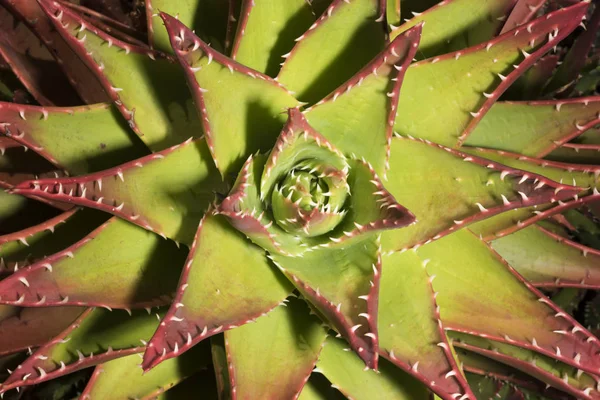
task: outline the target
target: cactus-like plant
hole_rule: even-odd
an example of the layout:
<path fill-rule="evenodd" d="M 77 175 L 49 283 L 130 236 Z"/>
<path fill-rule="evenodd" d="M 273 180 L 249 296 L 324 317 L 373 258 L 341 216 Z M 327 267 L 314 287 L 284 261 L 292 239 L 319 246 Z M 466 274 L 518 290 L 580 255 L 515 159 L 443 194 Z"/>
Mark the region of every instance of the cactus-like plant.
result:
<path fill-rule="evenodd" d="M 2 0 L 0 55 L 17 80 L 1 80 L 0 127 L 2 149 L 0 235 L 0 359 L 10 372 L 0 386 L 0 392 L 41 397 L 38 385 L 95 366 L 80 399 L 152 398 L 167 390 L 176 398 L 192 398 L 194 393 L 233 399 L 315 399 L 344 397 L 359 399 L 426 399 L 432 395 L 455 400 L 517 396 L 600 399 L 600 341 L 572 316 L 571 304 L 584 289 L 600 289 L 600 275 L 595 202 L 599 199 L 596 126 L 600 123 L 600 98 L 570 96 L 593 82 L 593 62 L 585 64 L 600 23 L 600 8 L 576 0 L 547 5 L 538 0 L 403 0 L 146 0 L 147 34 L 131 25 L 132 14 L 111 16 L 62 0 Z M 33 34 L 43 42 L 35 54 L 18 46 L 32 43 Z M 574 44 L 547 55 L 566 38 Z M 575 30 L 592 11 L 586 31 Z"/>

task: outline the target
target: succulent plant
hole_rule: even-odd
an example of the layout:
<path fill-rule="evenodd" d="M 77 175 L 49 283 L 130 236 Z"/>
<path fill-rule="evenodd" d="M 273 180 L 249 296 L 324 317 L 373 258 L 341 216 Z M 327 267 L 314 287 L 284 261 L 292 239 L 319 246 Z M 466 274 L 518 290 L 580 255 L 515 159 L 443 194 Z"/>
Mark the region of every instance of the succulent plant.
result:
<path fill-rule="evenodd" d="M 585 1 L 491 0 L 402 1 L 398 0 L 149 0 L 130 13 L 119 12 L 112 1 L 1 0 L 0 79 L 1 186 L 7 191 L 0 193 L 0 361 L 7 370 L 0 391 L 16 397 L 102 399 L 215 397 L 237 399 L 415 399 L 552 398 L 600 399 L 600 341 L 574 315 L 586 290 L 600 289 L 598 208 L 600 97 L 595 96 L 595 57 L 588 58 L 600 24 L 600 9 Z M 596 299 L 586 303 L 586 320 L 594 319 Z"/>

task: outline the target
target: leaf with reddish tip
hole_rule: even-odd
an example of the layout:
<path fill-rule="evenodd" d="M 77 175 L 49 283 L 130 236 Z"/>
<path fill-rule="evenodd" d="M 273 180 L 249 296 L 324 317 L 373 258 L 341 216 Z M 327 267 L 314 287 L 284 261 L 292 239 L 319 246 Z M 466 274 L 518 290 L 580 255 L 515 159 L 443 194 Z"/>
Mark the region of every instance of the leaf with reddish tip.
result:
<path fill-rule="evenodd" d="M 595 97 L 573 99 L 526 102 L 499 102 L 495 104 L 477 126 L 465 142 L 465 146 L 483 147 L 517 153 L 532 157 L 542 157 L 563 144 L 580 135 L 585 131 L 600 123 L 598 115 L 600 111 L 600 99 Z"/>
<path fill-rule="evenodd" d="M 186 351 L 200 341 L 225 330 L 247 323 L 274 308 L 292 292 L 291 286 L 268 261 L 263 250 L 249 243 L 245 237 L 237 232 L 229 225 L 224 217 L 208 212 L 200 223 L 196 237 L 191 246 L 173 303 L 149 344 L 144 356 L 143 369 L 148 370 L 166 359 L 174 357 Z"/>
<path fill-rule="evenodd" d="M 557 183 L 539 175 L 507 167 L 501 164 L 420 140 L 397 137 L 392 140 L 390 164 L 390 180 L 384 184 L 396 201 L 409 209 L 416 217 L 417 223 L 402 229 L 386 231 L 382 235 L 382 243 L 384 250 L 398 250 L 420 245 L 459 229 L 471 223 L 485 219 L 512 209 L 547 203 L 570 198 L 579 193 L 582 189 Z M 446 196 L 440 196 L 439 193 L 446 193 Z"/>
<path fill-rule="evenodd" d="M 141 352 L 144 348 L 143 343 L 148 340 L 158 325 L 161 315 L 149 313 L 143 310 L 133 312 L 132 316 L 122 310 L 113 312 L 97 308 L 86 311 L 70 327 L 38 349 L 13 372 L 0 388 L 1 393 L 16 387 L 26 386 L 35 384 L 68 374 L 75 371 L 125 356 Z"/>
<path fill-rule="evenodd" d="M 393 132 L 393 125 L 405 72 L 417 49 L 421 32 L 421 24 L 396 37 L 392 43 L 381 53 L 350 79 L 322 100 L 305 112 L 308 122 L 345 154 L 363 158 L 373 166 L 379 175 L 384 176 L 388 166 L 389 148 Z"/>
<path fill-rule="evenodd" d="M 161 12 L 176 16 L 183 24 L 194 30 L 205 41 L 218 51 L 222 51 L 224 47 L 225 35 L 226 33 L 224 28 L 227 24 L 229 7 L 228 1 L 224 0 L 180 0 L 176 1 L 168 0 L 145 0 L 148 31 L 150 42 L 153 47 L 159 50 L 167 52 L 172 52 L 168 33 L 158 13 Z"/>
<path fill-rule="evenodd" d="M 148 48 L 125 43 L 101 31 L 82 19 L 72 10 L 53 0 L 40 0 L 40 4 L 59 33 L 97 76 L 107 93 L 128 122 L 131 128 L 154 152 L 182 142 L 191 136 L 199 137 L 202 133 L 201 124 L 185 86 L 185 82 L 177 66 L 163 54 L 155 52 Z"/>
<path fill-rule="evenodd" d="M 144 373 L 140 366 L 140 354 L 135 354 L 117 359 L 98 365 L 81 395 L 80 399 L 108 400 L 137 398 L 142 399 L 154 398 L 210 364 L 210 348 L 207 341 L 205 345 L 199 346 L 176 358 L 163 362 L 151 371 Z"/>
<path fill-rule="evenodd" d="M 508 17 L 502 29 L 501 34 L 505 33 L 525 24 L 535 17 L 538 11 L 546 2 L 546 0 L 518 0 Z"/>
<path fill-rule="evenodd" d="M 216 52 L 200 39 L 190 30 L 174 18 L 163 13 L 161 15 L 169 32 L 172 45 L 188 80 L 200 116 L 207 141 L 216 165 L 224 176 L 237 173 L 247 157 L 258 150 L 266 151 L 270 150 L 285 120 L 285 110 L 299 105 L 298 101 L 281 85 L 265 75 L 242 65 Z"/>
<path fill-rule="evenodd" d="M 56 307 L 41 309 L 43 308 L 22 308 L 4 305 L 0 307 L 0 355 L 6 355 L 44 345 L 55 336 L 59 334 L 71 324 L 85 309 L 81 307 Z"/>
<path fill-rule="evenodd" d="M 378 371 L 369 370 L 365 372 L 363 363 L 359 357 L 347 350 L 347 343 L 340 339 L 328 337 L 320 353 L 314 373 L 322 373 L 343 393 L 349 398 L 360 400 L 371 400 L 374 392 L 382 398 L 393 400 L 425 400 L 429 398 L 430 394 L 426 387 L 404 372 L 394 366 L 386 360 L 380 360 Z"/>
<path fill-rule="evenodd" d="M 436 301 L 437 295 L 430 284 L 434 277 L 426 271 L 427 262 L 423 260 L 414 252 L 388 254 L 382 258 L 384 267 L 381 282 L 378 325 L 382 355 L 426 385 L 431 390 L 444 399 L 453 399 L 453 394 L 473 396 L 452 352 L 441 321 Z"/>
<path fill-rule="evenodd" d="M 417 24 L 424 23 L 423 34 L 419 46 L 419 51 L 417 55 L 420 59 L 427 58 L 472 46 L 493 39 L 502 23 L 501 20 L 506 16 L 515 0 L 452 0 L 439 3 L 422 13 L 417 13 L 409 20 L 393 29 L 390 33 L 391 39 Z"/>
<path fill-rule="evenodd" d="M 69 46 L 66 41 L 54 28 L 52 24 L 36 1 L 8 0 L 4 0 L 3 5 L 8 8 L 11 12 L 28 25 L 28 26 L 41 40 L 48 48 L 69 79 L 69 81 L 85 102 L 91 104 L 108 101 L 109 98 L 98 80 L 85 64 Z"/>
<path fill-rule="evenodd" d="M 114 217 L 73 245 L 16 272 L 0 282 L 1 303 L 31 307 L 62 305 L 80 305 L 127 309 L 165 305 L 170 303 L 171 297 L 176 288 L 186 252 L 177 248 L 174 242 L 164 240 L 157 235 L 120 219 Z M 164 270 L 165 265 L 169 265 L 168 271 Z"/>
<path fill-rule="evenodd" d="M 28 265 L 50 255 L 60 251 L 73 244 L 83 236 L 88 234 L 109 218 L 106 214 L 87 209 L 83 210 L 72 209 L 39 224 L 20 231 L 0 236 L 0 273 L 6 273 Z"/>
<path fill-rule="evenodd" d="M 545 288 L 560 287 L 576 287 L 594 289 L 600 289 L 600 251 L 588 247 L 562 237 L 538 225 L 533 225 L 524 229 L 491 242 L 491 247 L 526 279 L 537 287 Z"/>
<path fill-rule="evenodd" d="M 433 286 L 439 294 L 437 300 L 441 310 L 441 317 L 446 329 L 486 337 L 541 353 L 596 375 L 600 369 L 600 360 L 597 356 L 600 346 L 600 342 L 571 317 L 561 310 L 518 274 L 482 241 L 465 229 L 417 249 L 403 254 L 416 254 L 420 260 L 427 260 L 427 271 L 436 277 Z M 410 261 L 420 267 L 422 262 L 411 261 L 411 256 L 399 256 L 404 269 Z M 490 292 L 491 285 L 495 289 Z"/>
<path fill-rule="evenodd" d="M 453 346 L 463 349 L 515 368 L 547 384 L 572 395 L 579 399 L 598 399 L 600 394 L 596 389 L 596 377 L 588 374 L 579 372 L 578 369 L 557 361 L 551 357 L 546 356 L 508 344 L 479 337 L 453 332 L 448 333 L 453 339 Z M 590 388 L 589 392 L 582 392 L 588 388 Z"/>
<path fill-rule="evenodd" d="M 411 65 L 405 76 L 394 129 L 401 134 L 414 136 L 430 140 L 440 144 L 452 147 L 459 145 L 464 141 L 502 93 L 532 64 L 571 32 L 581 20 L 585 13 L 588 4 L 580 3 L 573 6 L 557 11 L 539 19 L 522 28 L 509 32 L 490 41 L 467 49 L 422 61 Z"/>
<path fill-rule="evenodd" d="M 259 0 L 243 0 L 240 18 L 231 53 L 231 57 L 240 63 L 270 76 L 275 76 L 279 70 L 280 57 L 290 51 L 295 43 L 294 39 L 304 33 L 314 22 L 315 18 L 310 7 L 310 3 L 304 0 L 271 1 Z"/>
<path fill-rule="evenodd" d="M 354 75 L 385 47 L 384 30 L 381 20 L 380 0 L 354 0 L 350 2 L 343 0 L 334 0 L 317 21 L 308 31 L 296 39 L 297 43 L 287 57 L 276 79 L 296 94 L 298 99 L 311 103 L 319 101 Z"/>
<path fill-rule="evenodd" d="M 290 297 L 286 307 L 280 306 L 251 324 L 247 324 L 224 333 L 231 389 L 230 397 L 240 399 L 295 398 L 301 391 L 313 368 L 326 336 L 326 331 L 315 317 L 309 315 L 309 310 L 302 301 Z"/>
<path fill-rule="evenodd" d="M 95 208 L 111 213 L 147 229 L 169 237 L 175 241 L 190 244 L 197 227 L 198 222 L 213 199 L 216 191 L 223 189 L 220 175 L 212 163 L 206 143 L 203 139 L 197 139 L 142 158 L 105 171 L 73 178 L 35 180 L 19 184 L 13 192 Z"/>
<path fill-rule="evenodd" d="M 543 88 L 552 76 L 560 57 L 555 54 L 548 54 L 540 59 L 513 83 L 501 97 L 505 100 L 523 100 L 538 99 L 541 97 Z"/>
<path fill-rule="evenodd" d="M 108 104 L 98 104 L 91 106 L 64 108 L 31 106 L 8 103 L 0 103 L 0 132 L 10 137 L 44 157 L 58 167 L 63 168 L 74 174 L 80 174 L 99 171 L 148 154 L 148 150 L 132 133 L 126 123 L 114 108 Z"/>
<path fill-rule="evenodd" d="M 368 368 L 377 369 L 378 351 L 377 314 L 379 295 L 379 278 L 381 271 L 381 256 L 376 238 L 371 236 L 344 246 L 333 248 L 315 248 L 299 257 L 289 257 L 272 254 L 272 258 L 275 263 L 294 284 L 303 296 L 307 298 L 335 329 L 346 338 L 352 348 L 365 363 Z M 319 264 L 319 268 L 313 267 Z"/>

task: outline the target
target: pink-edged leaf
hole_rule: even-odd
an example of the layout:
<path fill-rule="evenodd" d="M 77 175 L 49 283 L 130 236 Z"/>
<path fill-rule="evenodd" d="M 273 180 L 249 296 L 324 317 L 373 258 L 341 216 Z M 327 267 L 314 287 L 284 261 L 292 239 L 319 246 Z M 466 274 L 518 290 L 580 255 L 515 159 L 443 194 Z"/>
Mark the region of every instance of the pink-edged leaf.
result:
<path fill-rule="evenodd" d="M 398 110 L 398 103 L 404 75 L 416 52 L 421 35 L 422 25 L 417 25 L 396 37 L 381 53 L 351 78 L 318 103 L 304 112 L 309 124 L 325 137 L 344 154 L 362 158 L 372 165 L 379 175 L 384 176 L 389 167 L 389 155 L 395 117 Z"/>
<path fill-rule="evenodd" d="M 539 10 L 545 4 L 547 0 L 518 0 L 510 13 L 504 24 L 500 34 L 503 34 L 527 23 L 536 16 L 536 14 Z"/>
<path fill-rule="evenodd" d="M 144 228 L 187 244 L 191 243 L 199 220 L 214 198 L 216 190 L 222 190 L 222 182 L 219 174 L 212 162 L 204 139 L 198 139 L 194 141 L 190 140 L 162 151 L 101 172 L 72 178 L 36 180 L 19 184 L 13 191 L 16 193 L 95 208 L 111 213 Z"/>
<path fill-rule="evenodd" d="M 416 217 L 418 223 L 401 229 L 386 231 L 382 233 L 382 243 L 384 250 L 392 250 L 405 249 L 422 245 L 475 222 L 483 220 L 510 210 L 566 200 L 582 192 L 583 188 L 560 184 L 538 174 L 517 169 L 492 161 L 425 141 L 412 138 L 396 137 L 392 142 L 390 175 L 394 177 L 384 184 L 396 201 L 409 209 Z M 440 197 L 439 193 L 452 194 Z"/>
<path fill-rule="evenodd" d="M 157 235 L 120 219 L 114 217 L 76 243 L 25 268 L 21 269 L 0 282 L 0 303 L 32 307 L 40 307 L 62 305 L 76 305 L 128 309 L 166 305 L 170 303 L 172 294 L 175 290 L 186 252 L 177 248 L 174 242 L 164 240 Z M 164 266 L 170 264 L 170 268 L 165 272 Z"/>
<path fill-rule="evenodd" d="M 542 94 L 543 87 L 547 84 L 555 70 L 560 58 L 558 55 L 552 54 L 548 54 L 540 59 L 520 77 L 515 82 L 504 94 L 504 99 L 513 99 L 517 100 L 528 99 L 539 99 Z"/>
<path fill-rule="evenodd" d="M 280 84 L 268 76 L 244 66 L 215 51 L 175 18 L 163 13 L 161 16 L 164 21 L 176 55 L 184 71 L 202 122 L 202 126 L 212 155 L 216 165 L 224 176 L 237 173 L 248 156 L 258 150 L 265 151 L 270 150 L 285 120 L 284 110 L 298 106 L 299 102 Z"/>
<path fill-rule="evenodd" d="M 532 157 L 543 157 L 555 149 L 592 128 L 600 123 L 600 97 L 586 97 L 582 98 L 559 100 L 548 100 L 525 102 L 499 102 L 495 104 L 477 126 L 465 142 L 465 146 L 483 147 L 517 153 Z"/>
<path fill-rule="evenodd" d="M 148 370 L 166 359 L 174 357 L 186 351 L 200 341 L 218 333 L 244 324 L 271 310 L 284 300 L 292 292 L 292 287 L 268 261 L 263 250 L 249 243 L 247 239 L 232 228 L 223 216 L 208 212 L 200 223 L 180 280 L 175 298 L 171 307 L 150 342 L 144 356 L 143 369 Z"/>
<path fill-rule="evenodd" d="M 0 306 L 0 355 L 4 355 L 11 354 L 31 348 L 41 346 L 45 344 L 54 337 L 59 334 L 73 322 L 85 309 L 80 307 L 56 307 L 45 309 L 37 308 L 24 308 L 9 306 Z"/>
<path fill-rule="evenodd" d="M 383 258 L 383 270 L 381 281 L 378 324 L 380 337 L 380 344 L 382 355 L 426 385 L 439 396 L 444 399 L 453 399 L 465 396 L 474 397 L 453 354 L 440 317 L 440 310 L 437 303 L 438 293 L 433 290 L 432 283 L 436 277 L 426 270 L 428 261 L 422 260 L 416 252 L 386 254 Z"/>
<path fill-rule="evenodd" d="M 69 79 L 70 82 L 83 100 L 89 104 L 97 103 L 109 100 L 108 96 L 95 76 L 86 66 L 82 60 L 72 50 L 67 43 L 55 29 L 52 24 L 36 1 L 8 0 L 3 0 L 2 5 L 9 9 L 16 16 L 28 25 L 28 26 L 42 41 L 50 50 L 52 54 Z"/>
<path fill-rule="evenodd" d="M 325 317 L 329 324 L 347 340 L 351 347 L 365 363 L 368 368 L 377 369 L 378 359 L 377 313 L 379 296 L 379 279 L 381 272 L 381 252 L 375 237 L 371 237 L 332 249 L 318 248 L 305 253 L 300 257 L 288 257 L 275 254 L 271 255 L 273 261 L 294 284 L 305 298 Z"/>

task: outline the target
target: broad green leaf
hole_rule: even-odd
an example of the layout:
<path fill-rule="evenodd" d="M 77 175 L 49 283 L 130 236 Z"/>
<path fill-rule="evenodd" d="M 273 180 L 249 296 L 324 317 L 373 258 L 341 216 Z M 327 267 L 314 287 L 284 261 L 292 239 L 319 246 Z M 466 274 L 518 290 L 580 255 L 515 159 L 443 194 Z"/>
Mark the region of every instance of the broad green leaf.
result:
<path fill-rule="evenodd" d="M 364 370 L 364 364 L 360 358 L 346 349 L 347 345 L 343 340 L 328 337 L 321 351 L 316 365 L 317 369 L 315 372 L 319 372 L 323 374 L 343 393 L 349 398 L 360 400 L 371 400 L 375 392 L 381 399 L 410 400 L 424 400 L 429 398 L 430 394 L 425 386 L 386 360 L 381 360 L 378 371 Z"/>
<path fill-rule="evenodd" d="M 146 371 L 165 359 L 173 357 L 211 336 L 228 329 L 245 324 L 277 306 L 292 292 L 293 288 L 277 270 L 267 260 L 264 250 L 251 244 L 247 239 L 228 224 L 225 217 L 211 213 L 205 215 L 198 228 L 197 236 L 191 246 L 172 306 L 167 313 L 163 322 L 154 335 L 145 354 L 143 366 Z"/>
<path fill-rule="evenodd" d="M 276 76 L 280 67 L 281 57 L 290 51 L 295 43 L 295 39 L 306 31 L 314 23 L 315 18 L 310 7 L 310 3 L 305 0 L 289 0 L 283 1 L 261 0 L 243 0 L 242 9 L 232 50 L 232 58 L 246 66 L 271 76 Z"/>
<path fill-rule="evenodd" d="M 142 158 L 105 171 L 73 178 L 53 179 L 44 179 L 21 183 L 13 192 L 81 205 L 112 213 L 128 221 L 182 243 L 190 244 L 202 215 L 214 198 L 215 192 L 224 189 L 219 174 L 211 160 L 207 145 L 204 139 L 197 139 Z"/>
<path fill-rule="evenodd" d="M 421 141 L 399 137 L 392 140 L 389 179 L 384 185 L 398 203 L 403 205 L 415 215 L 418 223 L 401 229 L 382 232 L 382 245 L 385 251 L 407 248 L 424 243 L 431 239 L 435 239 L 478 220 L 487 219 L 495 215 L 511 209 L 525 207 L 569 198 L 578 193 L 579 189 L 557 184 L 539 175 L 505 167 L 504 165 Z M 440 193 L 448 194 L 441 197 Z"/>
<path fill-rule="evenodd" d="M 431 285 L 432 277 L 424 267 L 428 264 L 422 260 L 416 252 L 411 251 L 403 253 L 393 253 L 384 256 L 381 283 L 378 318 L 378 326 L 381 351 L 389 360 L 427 385 L 429 389 L 446 399 L 451 399 L 453 394 L 474 396 L 471 391 L 453 354 L 441 321 L 435 293 Z"/>
<path fill-rule="evenodd" d="M 540 57 L 571 32 L 577 25 L 585 13 L 588 4 L 580 3 L 552 13 L 533 22 L 526 28 L 509 32 L 490 41 L 467 49 L 422 61 L 411 65 L 407 72 L 404 80 L 394 129 L 401 134 L 427 139 L 446 146 L 454 147 L 462 143 L 497 99 L 512 82 Z M 553 32 L 557 26 L 561 26 L 555 37 Z"/>
<path fill-rule="evenodd" d="M 386 21 L 388 25 L 393 26 L 399 26 L 401 23 L 401 0 L 386 0 Z"/>
<path fill-rule="evenodd" d="M 225 332 L 225 342 L 227 350 L 232 391 L 238 399 L 293 398 L 300 393 L 313 368 L 326 335 L 326 331 L 315 318 L 309 315 L 308 309 L 302 301 L 291 298 L 286 307 L 280 306 L 256 321 Z"/>
<path fill-rule="evenodd" d="M 410 28 L 420 23 L 425 22 L 417 56 L 421 59 L 435 56 L 478 44 L 489 40 L 493 38 L 502 24 L 502 20 L 507 14 L 514 1 L 510 0 L 454 0 L 441 3 L 413 17 L 401 25 L 392 30 L 390 34 L 391 39 Z M 400 9 L 399 0 L 388 0 L 388 8 L 390 2 L 397 2 Z"/>
<path fill-rule="evenodd" d="M 298 398 L 300 400 L 346 400 L 347 398 L 338 391 L 322 374 L 313 373 L 303 387 Z"/>
<path fill-rule="evenodd" d="M 139 354 L 134 354 L 98 365 L 95 370 L 80 398 L 94 400 L 128 400 L 134 398 L 152 398 L 167 390 L 203 368 L 210 364 L 210 349 L 207 342 L 204 346 L 197 346 L 190 351 L 176 358 L 165 361 L 151 371 L 144 373 L 139 365 L 141 360 Z"/>
<path fill-rule="evenodd" d="M 258 150 L 267 151 L 271 149 L 285 121 L 285 110 L 299 106 L 299 102 L 282 86 L 271 78 L 238 63 L 215 51 L 200 39 L 190 30 L 174 18 L 161 13 L 168 31 L 178 59 L 184 71 L 200 116 L 207 142 L 216 165 L 225 177 L 237 173 L 248 156 Z"/>
<path fill-rule="evenodd" d="M 0 189 L 0 235 L 16 232 L 41 223 L 61 213 L 54 208 L 48 205 L 35 200 L 26 198 L 22 196 L 8 193 Z"/>
<path fill-rule="evenodd" d="M 16 140 L 32 149 L 56 165 L 67 170 L 73 174 L 81 174 L 102 170 L 148 154 L 148 150 L 131 131 L 123 118 L 113 106 L 103 103 L 94 105 L 69 108 L 41 107 L 8 103 L 0 103 L 0 118 L 3 122 L 0 126 L 0 132 Z"/>
<path fill-rule="evenodd" d="M 526 279 L 538 287 L 570 286 L 596 288 L 600 288 L 600 252 L 564 238 L 551 232 L 539 225 L 532 225 L 510 235 L 491 241 L 491 247 Z"/>
<path fill-rule="evenodd" d="M 345 155 L 366 159 L 380 176 L 384 176 L 388 165 L 389 148 L 393 133 L 393 126 L 405 71 L 415 55 L 421 32 L 420 25 L 400 35 L 381 53 L 351 78 L 329 95 L 305 112 L 308 123 L 324 136 Z"/>
<path fill-rule="evenodd" d="M 151 150 L 158 151 L 182 142 L 191 137 L 199 137 L 203 134 L 200 121 L 186 87 L 184 78 L 176 64 L 148 48 L 135 46 L 119 41 L 87 23 L 70 9 L 54 1 L 44 0 L 41 4 L 56 28 L 73 49 L 99 78 L 104 88 L 125 118 L 130 126 Z"/>
<path fill-rule="evenodd" d="M 494 104 L 466 141 L 466 146 L 483 147 L 512 152 L 532 157 L 542 157 L 549 153 L 565 142 L 579 135 L 585 130 L 599 123 L 600 100 L 592 98 L 570 100 L 527 102 L 499 102 Z"/>
<path fill-rule="evenodd" d="M 314 103 L 323 98 L 354 75 L 378 53 L 384 48 L 385 43 L 383 23 L 375 21 L 380 17 L 379 0 L 334 0 L 313 26 L 305 33 L 296 39 L 297 43 L 287 57 L 277 78 L 284 86 L 295 93 L 297 98 L 305 102 Z"/>
<path fill-rule="evenodd" d="M 369 368 L 376 369 L 378 360 L 377 315 L 379 296 L 379 279 L 381 272 L 381 259 L 376 238 L 371 235 L 360 241 L 355 241 L 348 245 L 334 248 L 316 248 L 298 257 L 287 257 L 275 254 L 271 256 L 274 262 L 294 284 L 301 293 L 349 343 L 352 348 Z"/>
<path fill-rule="evenodd" d="M 26 268 L 20 270 L 0 282 L 1 303 L 26 306 L 73 305 L 99 306 L 125 309 L 158 306 L 168 304 L 177 284 L 186 253 L 183 249 L 178 249 L 173 241 L 166 241 L 155 234 L 123 220 L 114 217 L 73 245 L 57 253 L 46 257 Z"/>

